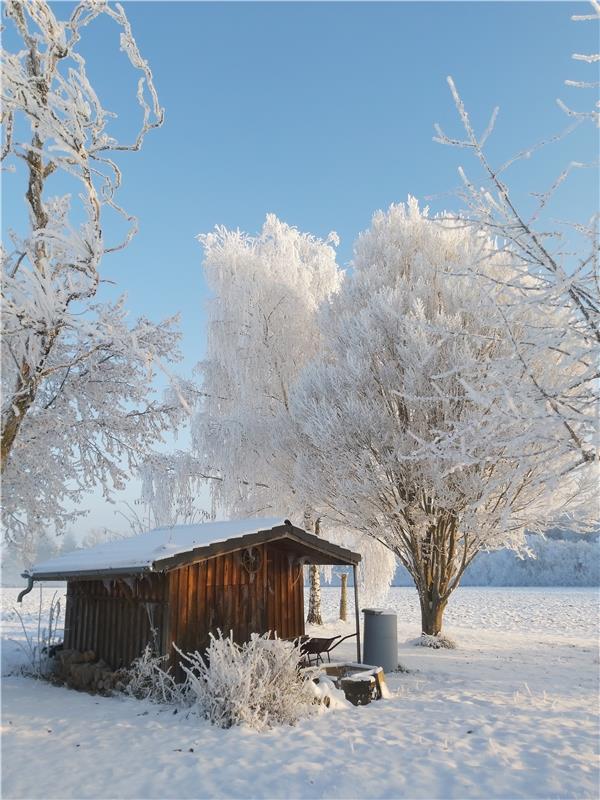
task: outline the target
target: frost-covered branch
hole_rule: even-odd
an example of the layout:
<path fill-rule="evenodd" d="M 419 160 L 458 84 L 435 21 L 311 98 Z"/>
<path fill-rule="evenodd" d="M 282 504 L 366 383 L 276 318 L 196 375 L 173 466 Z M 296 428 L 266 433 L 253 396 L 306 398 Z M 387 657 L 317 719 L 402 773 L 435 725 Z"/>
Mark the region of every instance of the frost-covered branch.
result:
<path fill-rule="evenodd" d="M 529 192 L 535 203 L 534 211 L 526 210 L 509 183 L 507 171 L 542 148 L 568 137 L 584 123 L 600 121 L 598 111 L 574 112 L 559 103 L 574 121 L 559 135 L 546 139 L 497 167 L 488 156 L 486 144 L 497 115 L 496 109 L 486 133 L 479 137 L 452 78 L 447 79 L 464 132 L 464 137 L 449 136 L 436 124 L 436 142 L 466 149 L 473 154 L 484 179 L 470 179 L 462 167 L 458 170 L 462 181 L 461 197 L 466 210 L 460 224 L 483 230 L 494 240 L 490 249 L 496 260 L 503 260 L 506 269 L 490 277 L 475 262 L 464 267 L 488 291 L 502 283 L 508 291 L 500 304 L 505 333 L 523 370 L 516 397 L 500 387 L 495 394 L 488 388 L 477 394 L 480 405 L 502 409 L 509 426 L 503 430 L 498 412 L 485 420 L 482 434 L 491 442 L 508 433 L 511 418 L 520 417 L 522 434 L 504 443 L 514 456 L 526 457 L 525 439 L 534 436 L 546 446 L 550 472 L 562 475 L 571 470 L 580 473 L 587 465 L 594 469 L 598 459 L 599 431 L 597 413 L 598 396 L 597 363 L 600 352 L 600 287 L 598 281 L 598 212 L 586 220 L 561 222 L 547 219 L 547 209 L 558 189 L 565 184 L 574 170 L 599 168 L 595 153 L 584 159 L 577 153 L 543 191 Z M 581 89 L 597 89 L 597 82 L 568 80 L 565 85 Z M 600 5 L 594 0 L 591 14 L 572 18 L 598 22 Z M 575 59 L 592 65 L 598 57 L 574 55 Z M 562 355 L 556 371 L 543 368 L 545 361 L 554 366 L 557 353 Z M 533 313 L 524 325 L 518 321 L 529 308 Z M 440 450 L 448 443 L 446 436 Z"/>
<path fill-rule="evenodd" d="M 157 369 L 179 358 L 175 318 L 156 324 L 144 319 L 129 323 L 123 299 L 108 305 L 95 299 L 102 280 L 99 269 L 103 255 L 129 243 L 138 223 L 115 200 L 123 176 L 113 153 L 140 150 L 147 133 L 161 125 L 163 117 L 149 65 L 139 52 L 123 7 L 102 2 L 81 2 L 64 19 L 59 16 L 62 7 L 39 1 L 8 0 L 3 9 L 13 29 L 3 40 L 18 42 L 14 50 L 2 50 L 2 90 L 4 191 L 16 195 L 21 180 L 29 214 L 21 232 L 10 231 L 10 246 L 2 249 L 2 374 L 3 378 L 1 456 L 5 526 L 8 539 L 18 540 L 29 526 L 56 525 L 59 529 L 80 513 L 75 507 L 83 492 L 100 483 L 106 496 L 124 485 L 129 470 L 146 457 L 152 444 L 161 440 L 163 430 L 176 424 L 181 414 L 180 402 L 173 395 L 164 401 L 153 399 L 151 386 Z M 128 143 L 119 142 L 111 133 L 113 114 L 103 107 L 89 78 L 79 46 L 87 27 L 101 16 L 109 17 L 119 31 L 121 49 L 132 71 L 139 74 L 135 94 L 140 111 Z M 128 226 L 122 242 L 107 246 L 104 232 L 105 216 L 114 212 Z M 56 176 L 70 192 L 59 197 L 52 194 Z"/>

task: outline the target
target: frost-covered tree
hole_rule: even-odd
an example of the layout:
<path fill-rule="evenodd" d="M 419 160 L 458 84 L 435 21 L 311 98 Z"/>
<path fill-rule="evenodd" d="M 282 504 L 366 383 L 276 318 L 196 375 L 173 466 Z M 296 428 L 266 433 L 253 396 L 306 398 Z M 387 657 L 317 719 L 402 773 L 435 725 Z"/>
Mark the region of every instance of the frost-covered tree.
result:
<path fill-rule="evenodd" d="M 246 515 L 269 512 L 295 516 L 311 529 L 319 524 L 309 497 L 299 494 L 293 482 L 296 453 L 278 447 L 274 426 L 287 423 L 290 393 L 303 366 L 320 351 L 321 341 L 315 315 L 320 304 L 339 288 L 342 276 L 335 259 L 335 233 L 325 241 L 302 233 L 269 214 L 258 237 L 221 228 L 199 238 L 205 250 L 204 268 L 206 280 L 215 297 L 209 303 L 207 355 L 202 368 L 203 406 L 193 425 L 195 450 L 205 459 L 206 470 L 220 478 L 210 483 L 214 504 L 229 514 Z M 311 567 L 311 589 L 308 621 L 319 624 L 319 570 Z"/>
<path fill-rule="evenodd" d="M 23 569 L 30 568 L 33 564 L 48 560 L 56 556 L 59 552 L 59 540 L 49 533 L 30 530 L 18 546 L 3 540 L 0 545 L 1 582 L 3 586 L 21 586 Z"/>
<path fill-rule="evenodd" d="M 28 212 L 22 231 L 10 231 L 10 245 L 2 250 L 2 413 L 1 454 L 4 530 L 14 542 L 47 525 L 61 528 L 79 512 L 74 508 L 83 491 L 100 484 L 107 497 L 113 488 L 122 488 L 130 470 L 180 414 L 177 398 L 155 400 L 151 389 L 157 362 L 177 359 L 178 336 L 172 319 L 156 325 L 143 318 L 131 325 L 122 299 L 111 303 L 100 303 L 97 294 L 101 283 L 100 264 L 104 255 L 125 246 L 136 231 L 136 221 L 117 204 L 116 192 L 121 182 L 118 153 L 140 150 L 146 133 L 162 124 L 163 117 L 148 64 L 140 54 L 122 6 L 99 2 L 78 3 L 63 20 L 48 3 L 8 1 L 3 6 L 11 27 L 3 42 L 17 42 L 12 51 L 2 50 L 2 162 L 12 177 L 4 179 L 4 195 L 24 193 Z M 141 117 L 129 143 L 122 143 L 111 134 L 112 113 L 104 109 L 88 77 L 79 44 L 88 26 L 100 15 L 108 16 L 119 28 L 121 49 L 139 78 L 136 88 Z M 107 212 L 127 225 L 121 242 L 105 242 L 104 227 Z"/>
<path fill-rule="evenodd" d="M 116 532 L 106 527 L 96 527 L 90 529 L 84 536 L 82 540 L 82 547 L 85 549 L 94 547 L 98 545 L 124 538 L 127 538 L 127 535 Z"/>
<path fill-rule="evenodd" d="M 138 474 L 141 480 L 141 497 L 135 502 L 141 509 L 135 509 L 129 506 L 127 512 L 119 512 L 129 523 L 132 531 L 144 532 L 153 527 L 170 526 L 178 524 L 192 524 L 207 520 L 211 515 L 206 509 L 205 482 L 212 477 L 203 473 L 200 461 L 190 453 L 179 452 L 175 454 L 155 453 L 142 464 L 138 470 Z M 188 401 L 188 409 L 192 407 Z"/>
<path fill-rule="evenodd" d="M 448 135 L 436 124 L 438 142 L 465 150 L 473 158 L 469 175 L 460 167 L 463 224 L 485 231 L 492 240 L 497 264 L 503 261 L 506 268 L 488 276 L 477 261 L 463 267 L 489 293 L 500 282 L 515 289 L 503 311 L 506 334 L 523 374 L 510 394 L 494 383 L 482 388 L 476 398 L 481 408 L 504 408 L 504 414 L 486 415 L 481 421 L 480 438 L 493 445 L 501 442 L 514 456 L 524 458 L 526 442 L 532 438 L 545 442 L 548 474 L 573 471 L 582 475 L 590 472 L 590 465 L 598 464 L 600 433 L 598 423 L 600 336 L 600 285 L 598 281 L 597 135 L 585 135 L 588 125 L 600 125 L 597 66 L 600 56 L 596 53 L 577 53 L 573 55 L 581 74 L 564 82 L 569 88 L 579 90 L 579 98 L 558 103 L 570 120 L 567 128 L 499 164 L 494 162 L 488 151 L 488 140 L 493 131 L 499 108 L 495 108 L 485 132 L 478 134 L 452 79 L 447 78 L 464 131 L 458 136 Z M 516 190 L 512 175 L 522 162 L 559 143 L 567 153 L 570 145 L 570 160 L 559 171 L 548 176 L 547 185 L 525 195 Z M 575 173 L 592 172 L 586 188 L 593 205 L 587 219 L 558 219 L 551 206 L 555 196 Z M 532 317 L 523 329 L 514 325 L 515 306 L 545 309 L 546 313 Z M 431 451 L 432 457 L 461 441 L 464 432 L 459 425 Z M 561 355 L 560 371 L 540 372 L 536 365 L 547 356 L 552 363 L 557 352 Z M 592 0 L 591 13 L 572 16 L 576 22 L 599 22 L 600 4 Z M 595 104 L 588 110 L 575 110 L 587 93 L 593 91 Z M 519 416 L 521 430 L 515 436 L 514 417 Z M 586 73 L 593 64 L 595 71 L 592 82 Z"/>
<path fill-rule="evenodd" d="M 315 318 L 319 304 L 339 288 L 341 275 L 335 259 L 336 236 L 332 234 L 326 242 L 305 234 L 269 215 L 258 237 L 220 228 L 199 238 L 205 250 L 204 275 L 213 296 L 208 305 L 207 351 L 201 367 L 203 402 L 193 428 L 195 450 L 206 458 L 206 465 L 222 479 L 211 482 L 211 489 L 216 506 L 236 514 L 254 514 L 268 510 L 289 509 L 289 513 L 304 514 L 306 499 L 297 497 L 289 478 L 294 460 L 294 453 L 282 453 L 271 445 L 274 420 L 289 409 L 289 394 L 301 370 L 321 347 L 320 333 Z"/>
<path fill-rule="evenodd" d="M 302 233 L 269 214 L 258 237 L 220 227 L 198 238 L 204 248 L 204 274 L 212 296 L 208 304 L 207 342 L 206 357 L 200 365 L 201 389 L 189 400 L 199 402 L 191 423 L 192 451 L 149 458 L 141 470 L 143 488 L 141 500 L 155 519 L 167 520 L 195 514 L 194 499 L 201 487 L 209 484 L 213 513 L 234 517 L 268 514 L 289 516 L 312 529 L 319 529 L 318 514 L 307 497 L 300 495 L 294 486 L 295 452 L 280 447 L 276 428 L 288 424 L 289 394 L 303 366 L 318 353 L 321 343 L 316 318 L 318 306 L 339 288 L 343 276 L 335 261 L 336 234 L 331 234 L 326 241 Z M 319 570 L 311 568 L 311 598 L 308 621 L 320 623 Z"/>
<path fill-rule="evenodd" d="M 296 483 L 333 520 L 377 539 L 392 551 L 411 574 L 420 596 L 423 633 L 437 635 L 441 630 L 444 609 L 461 576 L 478 552 L 502 547 L 523 548 L 525 529 L 542 530 L 551 520 L 568 511 L 590 512 L 590 497 L 583 492 L 575 471 L 554 482 L 547 473 L 547 441 L 521 437 L 518 455 L 502 441 L 481 440 L 477 434 L 488 415 L 499 414 L 512 439 L 522 436 L 520 415 L 505 420 L 505 407 L 481 409 L 476 393 L 493 390 L 509 396 L 522 378 L 523 367 L 515 357 L 502 314 L 516 289 L 492 281 L 494 273 L 507 267 L 489 258 L 491 244 L 485 236 L 444 217 L 429 219 L 412 198 L 406 206 L 400 205 L 376 214 L 371 227 L 356 243 L 352 275 L 322 314 L 323 354 L 306 369 L 289 401 L 298 451 Z M 550 385 L 568 370 L 575 388 L 579 366 L 555 353 L 531 365 Z M 511 326 L 534 329 L 541 310 L 517 304 L 520 316 L 513 315 Z M 490 280 L 485 291 L 463 267 L 477 262 Z M 452 446 L 432 457 L 431 452 L 444 437 L 452 439 Z M 451 436 L 457 427 L 461 429 L 462 449 Z"/>

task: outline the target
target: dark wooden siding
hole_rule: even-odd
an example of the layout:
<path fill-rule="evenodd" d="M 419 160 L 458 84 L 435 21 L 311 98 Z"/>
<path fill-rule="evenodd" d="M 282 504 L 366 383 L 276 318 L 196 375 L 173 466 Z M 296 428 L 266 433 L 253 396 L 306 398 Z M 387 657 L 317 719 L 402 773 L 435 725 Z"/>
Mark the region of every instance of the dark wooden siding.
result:
<path fill-rule="evenodd" d="M 68 581 L 65 621 L 65 648 L 73 648 L 82 651 L 91 650 L 114 669 L 129 665 L 152 639 L 152 628 L 157 631 L 159 650 L 164 651 L 168 618 L 166 611 L 166 576 L 159 574 L 149 574 L 144 576 L 109 580 L 72 580 Z"/>
<path fill-rule="evenodd" d="M 303 591 L 303 569 L 297 558 L 272 546 L 261 545 L 253 549 L 261 562 L 256 572 L 248 572 L 243 563 L 243 551 L 234 552 L 175 569 L 169 573 L 169 643 L 174 643 L 184 651 L 205 650 L 209 643 L 210 632 L 216 635 L 219 629 L 225 636 L 232 632 L 234 640 L 240 643 L 247 641 L 252 633 L 275 631 L 281 638 L 290 638 L 304 634 Z M 171 652 L 173 662 L 178 661 Z"/>
<path fill-rule="evenodd" d="M 210 632 L 216 635 L 219 628 L 225 636 L 232 632 L 235 642 L 244 643 L 254 633 L 276 632 L 280 638 L 294 638 L 304 633 L 303 572 L 301 561 L 291 549 L 262 544 L 252 550 L 258 558 L 256 571 L 248 571 L 243 563 L 243 551 L 224 554 L 165 573 L 154 573 L 128 579 L 96 580 L 70 580 L 68 584 L 65 626 L 65 647 L 93 651 L 113 668 L 129 665 L 152 639 L 152 628 L 157 630 L 157 646 L 160 652 L 170 654 L 173 665 L 177 662 L 172 643 L 184 651 L 205 650 L 208 645 Z"/>
<path fill-rule="evenodd" d="M 267 567 L 264 545 L 255 549 L 260 559 L 260 568 L 251 574 L 243 566 L 241 552 L 230 553 L 176 569 L 169 573 L 169 640 L 183 650 L 203 650 L 208 646 L 210 633 L 216 634 L 219 628 L 226 636 L 232 630 L 234 639 L 239 642 L 247 641 L 253 631 L 262 632 L 266 631 L 266 571 Z"/>
<path fill-rule="evenodd" d="M 267 629 L 277 633 L 280 638 L 293 638 L 304 634 L 304 619 L 303 568 L 297 557 L 293 553 L 270 546 L 268 550 L 267 589 Z"/>

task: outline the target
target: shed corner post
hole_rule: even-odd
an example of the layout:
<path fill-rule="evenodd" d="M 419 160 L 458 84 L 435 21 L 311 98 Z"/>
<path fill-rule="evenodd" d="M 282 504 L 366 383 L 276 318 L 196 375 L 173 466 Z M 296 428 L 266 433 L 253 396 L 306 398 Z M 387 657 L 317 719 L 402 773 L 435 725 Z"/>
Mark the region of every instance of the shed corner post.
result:
<path fill-rule="evenodd" d="M 356 564 L 352 564 L 353 572 L 354 595 L 355 607 L 356 634 L 357 638 L 357 663 L 362 663 L 361 658 L 361 647 L 360 624 L 360 612 L 358 598 L 358 592 L 357 573 Z"/>

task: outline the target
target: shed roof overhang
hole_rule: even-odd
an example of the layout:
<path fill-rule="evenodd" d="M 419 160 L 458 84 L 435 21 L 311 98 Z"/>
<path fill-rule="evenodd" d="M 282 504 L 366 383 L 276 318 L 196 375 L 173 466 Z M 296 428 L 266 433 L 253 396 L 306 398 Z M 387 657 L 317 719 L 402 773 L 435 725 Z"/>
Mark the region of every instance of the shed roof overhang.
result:
<path fill-rule="evenodd" d="M 305 564 L 355 566 L 361 561 L 361 555 L 319 537 L 295 526 L 286 524 L 224 540 L 199 546 L 189 550 L 155 560 L 149 564 L 135 564 L 113 568 L 103 567 L 95 569 L 85 569 L 24 573 L 23 577 L 33 581 L 48 581 L 53 580 L 113 578 L 155 572 L 163 572 L 218 556 L 265 544 L 273 544 L 303 560 Z"/>
<path fill-rule="evenodd" d="M 154 570 L 164 571 L 195 562 L 264 544 L 274 544 L 303 559 L 308 564 L 331 565 L 357 565 L 361 559 L 360 555 L 291 525 L 281 525 L 264 531 L 260 531 L 214 544 L 196 548 L 153 563 Z"/>

